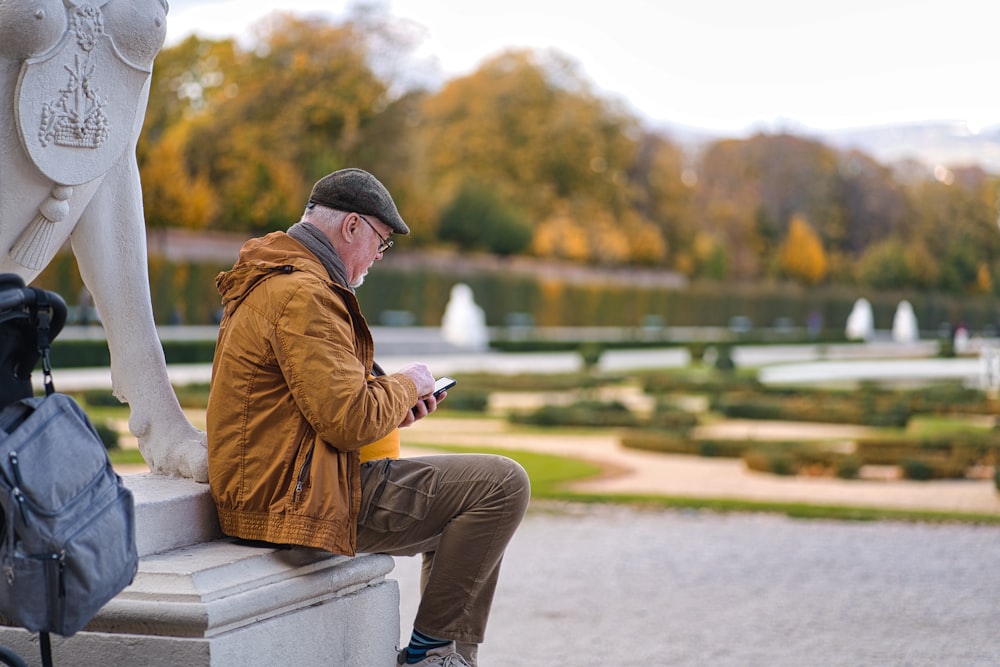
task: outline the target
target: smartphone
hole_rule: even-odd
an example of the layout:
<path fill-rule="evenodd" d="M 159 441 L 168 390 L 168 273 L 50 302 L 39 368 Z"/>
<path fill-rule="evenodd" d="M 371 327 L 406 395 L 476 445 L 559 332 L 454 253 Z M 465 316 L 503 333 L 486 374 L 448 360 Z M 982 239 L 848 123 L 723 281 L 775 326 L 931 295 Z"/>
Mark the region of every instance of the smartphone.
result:
<path fill-rule="evenodd" d="M 436 398 L 443 392 L 449 389 L 457 384 L 457 380 L 449 377 L 442 377 L 436 381 L 433 393 Z"/>
<path fill-rule="evenodd" d="M 435 381 L 435 385 L 432 394 L 437 398 L 444 392 L 457 384 L 457 380 L 449 377 L 443 377 Z M 415 405 L 412 410 L 416 416 L 417 409 Z"/>

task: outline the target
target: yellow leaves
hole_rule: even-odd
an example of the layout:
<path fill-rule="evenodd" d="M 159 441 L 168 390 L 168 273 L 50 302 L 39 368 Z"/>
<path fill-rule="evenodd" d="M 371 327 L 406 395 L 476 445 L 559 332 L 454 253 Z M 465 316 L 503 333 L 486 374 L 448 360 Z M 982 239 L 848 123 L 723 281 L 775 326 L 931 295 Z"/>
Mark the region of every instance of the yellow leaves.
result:
<path fill-rule="evenodd" d="M 148 225 L 158 227 L 180 227 L 198 229 L 207 226 L 218 212 L 218 205 L 211 185 L 206 177 L 188 172 L 184 159 L 183 152 L 185 146 L 183 126 L 175 126 L 159 142 L 149 148 L 142 170 L 143 196 L 145 215 Z"/>
<path fill-rule="evenodd" d="M 559 258 L 606 265 L 617 265 L 635 263 L 654 264 L 662 261 L 666 255 L 666 243 L 655 226 L 632 212 L 628 212 L 617 218 L 599 207 L 588 207 L 587 203 L 572 203 L 561 199 L 556 205 L 554 213 L 542 221 L 536 228 L 531 249 L 536 256 Z"/>
<path fill-rule="evenodd" d="M 532 246 L 533 253 L 542 257 L 552 257 L 583 261 L 590 257 L 590 246 L 587 236 L 580 227 L 570 209 L 569 203 L 564 201 L 558 204 L 554 213 L 539 224 L 535 231 Z"/>
<path fill-rule="evenodd" d="M 650 265 L 662 264 L 667 257 L 668 251 L 667 243 L 658 229 L 653 224 L 637 219 L 636 227 L 630 235 L 631 243 L 630 257 L 632 262 Z"/>
<path fill-rule="evenodd" d="M 989 267 L 986 263 L 980 262 L 977 268 L 976 285 L 979 292 L 987 294 L 992 293 L 992 285 L 993 283 Z"/>
<path fill-rule="evenodd" d="M 790 276 L 808 284 L 817 284 L 826 276 L 828 262 L 821 240 L 803 216 L 794 214 L 789 224 L 788 234 L 780 250 L 780 261 L 782 269 Z"/>

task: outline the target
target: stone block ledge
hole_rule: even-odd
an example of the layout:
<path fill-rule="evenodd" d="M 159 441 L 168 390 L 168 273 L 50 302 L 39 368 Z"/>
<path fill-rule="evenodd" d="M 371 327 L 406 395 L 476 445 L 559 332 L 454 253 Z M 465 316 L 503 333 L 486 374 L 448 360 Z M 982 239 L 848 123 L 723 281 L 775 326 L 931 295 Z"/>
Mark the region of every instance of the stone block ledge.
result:
<path fill-rule="evenodd" d="M 147 556 L 222 538 L 215 507 L 208 485 L 188 479 L 174 478 L 148 473 L 141 473 L 122 476 L 124 485 L 132 491 L 135 503 L 136 537 L 138 554 L 141 559 Z"/>
<path fill-rule="evenodd" d="M 104 607 L 87 626 L 87 631 L 180 637 L 211 637 L 309 607 L 352 595 L 368 587 L 384 585 L 394 565 L 392 558 L 384 555 L 361 555 L 351 558 L 311 549 L 283 549 L 250 547 L 223 539 L 142 558 L 134 582 Z"/>
<path fill-rule="evenodd" d="M 385 578 L 395 566 L 391 556 L 363 553 L 352 558 L 314 549 L 249 546 L 222 535 L 207 484 L 149 474 L 138 474 L 122 478 L 135 497 L 137 549 L 140 555 L 139 568 L 133 583 L 101 609 L 84 630 L 69 638 L 53 635 L 53 659 L 61 667 L 92 667 L 98 665 L 157 667 L 250 667 L 295 664 L 301 667 L 388 667 L 395 663 L 395 645 L 399 639 L 399 591 L 397 581 Z M 0 627 L 0 644 L 18 653 L 32 667 L 39 665 L 38 636 L 16 627 Z"/>

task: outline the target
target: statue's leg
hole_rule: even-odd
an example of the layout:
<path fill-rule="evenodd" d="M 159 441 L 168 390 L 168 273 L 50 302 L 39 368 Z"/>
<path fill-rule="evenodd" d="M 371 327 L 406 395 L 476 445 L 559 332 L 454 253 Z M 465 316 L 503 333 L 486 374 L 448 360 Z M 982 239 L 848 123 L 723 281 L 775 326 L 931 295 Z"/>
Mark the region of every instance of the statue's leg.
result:
<path fill-rule="evenodd" d="M 72 243 L 83 280 L 90 292 L 104 325 L 111 355 L 112 377 L 115 395 L 130 405 L 130 430 L 138 438 L 140 451 L 153 472 L 170 476 L 189 477 L 202 482 L 207 481 L 207 451 L 205 434 L 193 426 L 183 413 L 168 379 L 164 355 L 154 324 L 149 285 L 145 229 L 138 170 L 133 158 L 107 174 L 72 234 Z"/>

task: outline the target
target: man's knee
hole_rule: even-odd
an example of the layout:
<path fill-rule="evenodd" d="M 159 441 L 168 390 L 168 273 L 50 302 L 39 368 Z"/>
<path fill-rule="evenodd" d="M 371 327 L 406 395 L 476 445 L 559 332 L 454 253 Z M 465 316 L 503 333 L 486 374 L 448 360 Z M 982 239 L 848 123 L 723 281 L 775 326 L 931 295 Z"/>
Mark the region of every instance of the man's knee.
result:
<path fill-rule="evenodd" d="M 530 496 L 530 480 L 528 474 L 520 464 L 512 459 L 502 456 L 496 456 L 496 466 L 502 472 L 501 485 L 508 497 L 517 501 L 522 513 L 527 507 Z"/>

